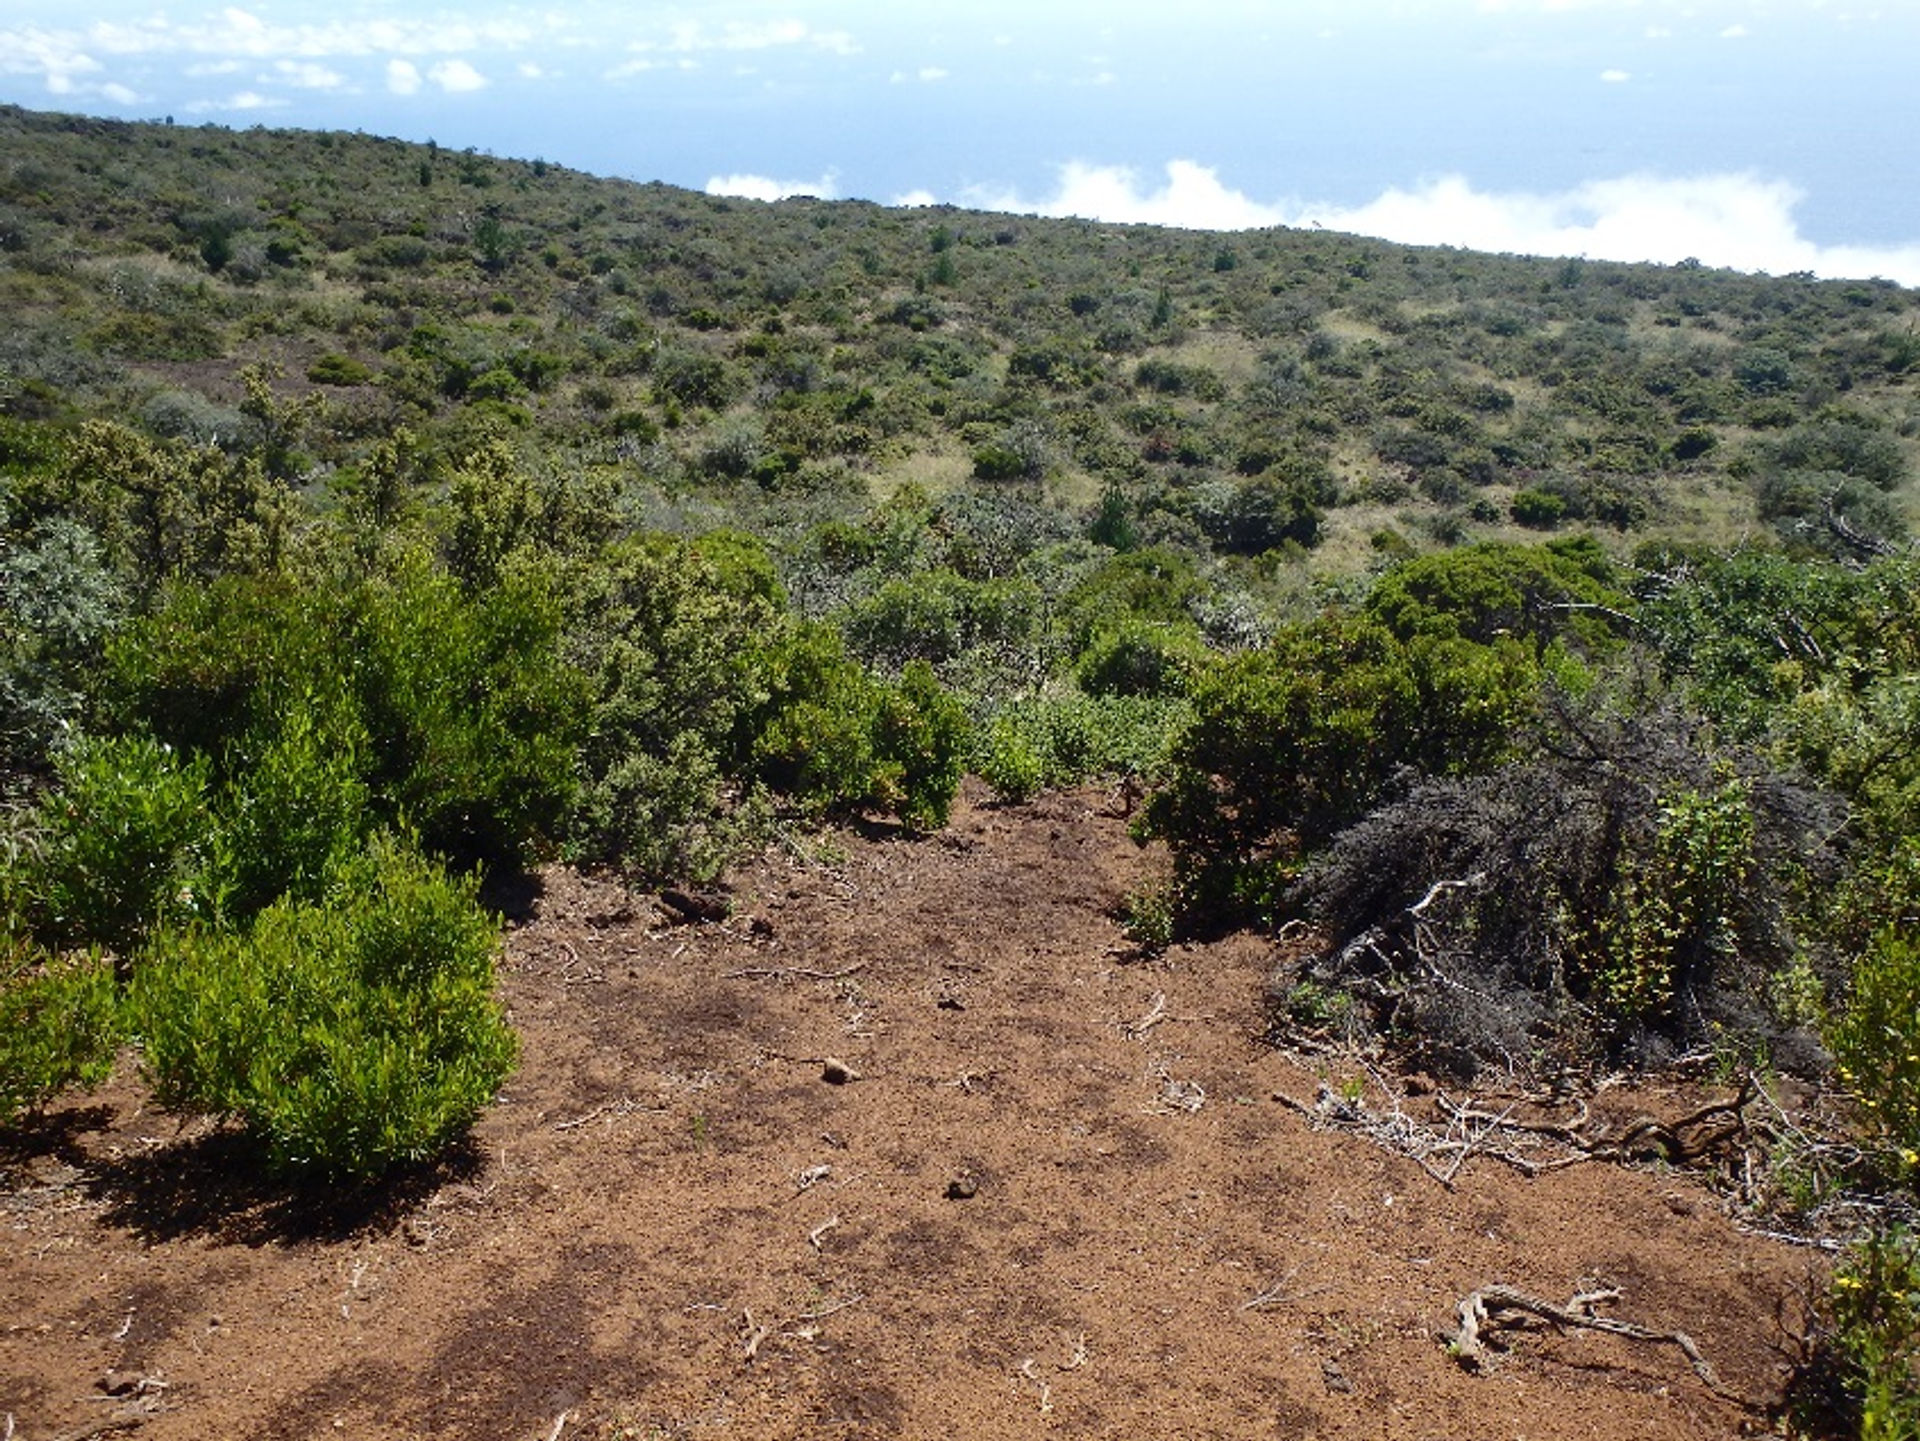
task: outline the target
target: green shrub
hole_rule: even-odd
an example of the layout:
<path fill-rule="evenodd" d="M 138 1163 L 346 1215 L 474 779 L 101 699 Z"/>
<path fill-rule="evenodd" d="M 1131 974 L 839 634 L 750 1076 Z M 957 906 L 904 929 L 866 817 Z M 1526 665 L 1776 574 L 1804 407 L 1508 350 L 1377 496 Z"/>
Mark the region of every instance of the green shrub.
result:
<path fill-rule="evenodd" d="M 308 380 L 315 384 L 339 387 L 356 387 L 371 384 L 374 379 L 374 372 L 362 362 L 338 353 L 330 352 L 319 357 L 309 365 L 306 374 Z"/>
<path fill-rule="evenodd" d="M 1606 912 L 1591 918 L 1588 930 L 1572 947 L 1593 996 L 1609 1020 L 1632 1020 L 1668 1008 L 1680 987 L 1711 974 L 1717 961 L 1734 956 L 1738 940 L 1732 918 L 1755 868 L 1753 811 L 1749 786 L 1729 777 L 1712 790 L 1677 789 L 1660 800 L 1656 825 L 1645 849 L 1621 875 Z"/>
<path fill-rule="evenodd" d="M 1419 635 L 1404 641 L 1367 618 L 1336 615 L 1283 631 L 1266 650 L 1229 657 L 1203 675 L 1193 686 L 1194 719 L 1173 747 L 1168 782 L 1149 799 L 1142 828 L 1172 848 L 1182 906 L 1219 922 L 1271 911 L 1300 860 L 1370 809 L 1388 780 L 1404 770 L 1432 775 L 1462 775 L 1489 768 L 1506 755 L 1517 726 L 1534 711 L 1542 671 L 1529 646 L 1507 636 L 1485 645 L 1454 637 Z"/>
<path fill-rule="evenodd" d="M 1208 654 L 1194 627 L 1129 619 L 1098 634 L 1082 654 L 1074 672 L 1084 690 L 1095 695 L 1174 696 L 1185 694 L 1191 676 L 1200 668 Z"/>
<path fill-rule="evenodd" d="M 1920 1434 L 1920 1240 L 1903 1228 L 1882 1228 L 1851 1249 L 1836 1269 L 1829 1297 L 1832 1359 L 1839 1363 L 1839 1381 L 1849 1430 L 1863 1441 L 1909 1441 Z"/>
<path fill-rule="evenodd" d="M 608 552 L 578 596 L 566 643 L 572 663 L 589 677 L 591 698 L 578 762 L 580 785 L 568 823 L 568 849 L 576 857 L 619 865 L 646 875 L 667 877 L 709 871 L 723 862 L 731 831 L 725 816 L 726 780 L 752 771 L 754 741 L 777 678 L 769 675 L 767 655 L 780 647 L 783 596 L 763 547 L 736 534 L 721 532 L 693 541 L 655 535 L 625 542 Z"/>
<path fill-rule="evenodd" d="M 109 1074 L 119 1034 L 117 997 L 112 967 L 96 954 L 55 960 L 14 939 L 0 940 L 0 1125 L 5 1125 L 23 1110 L 38 1107 L 69 1086 L 95 1086 Z"/>
<path fill-rule="evenodd" d="M 986 728 L 973 761 L 973 767 L 1000 800 L 1018 804 L 1030 798 L 1046 786 L 1048 773 L 1045 760 L 1031 735 L 1015 713 L 1001 712 Z"/>
<path fill-rule="evenodd" d="M 971 764 L 1000 800 L 1019 802 L 1043 789 L 1069 786 L 1091 780 L 1133 777 L 1152 782 L 1166 771 L 1170 749 L 1192 717 L 1191 708 L 1180 698 L 1142 695 L 1088 695 L 1074 690 L 1026 698 L 1003 707 L 979 735 Z"/>
<path fill-rule="evenodd" d="M 309 693 L 292 705 L 267 743 L 235 776 L 220 801 L 220 868 L 225 885 L 223 911 L 231 918 L 248 917 L 285 894 L 299 900 L 316 900 L 332 868 L 359 847 L 371 822 L 364 773 L 365 738 L 351 715 L 325 716 L 326 707 Z"/>
<path fill-rule="evenodd" d="M 386 575 L 361 581 L 233 577 L 205 589 L 181 590 L 159 613 L 123 634 L 110 650 L 115 709 L 123 726 L 144 728 L 210 762 L 244 822 L 247 787 L 282 787 L 281 802 L 294 796 L 309 836 L 285 856 L 301 874 L 329 847 L 317 835 L 351 833 L 360 786 L 372 819 L 417 828 L 427 848 L 465 862 L 518 864 L 542 838 L 555 834 L 572 790 L 575 747 L 584 722 L 584 680 L 560 657 L 560 604 L 554 585 L 528 567 L 513 566 L 485 591 L 471 596 L 450 576 L 419 556 L 401 557 Z M 260 765 L 279 766 L 280 772 L 253 776 Z"/>
<path fill-rule="evenodd" d="M 499 924 L 477 905 L 475 880 L 453 880 L 409 844 L 383 838 L 336 870 L 324 899 L 314 903 L 284 899 L 263 910 L 246 933 L 222 933 L 195 925 L 156 934 L 133 988 L 130 1009 L 156 1095 L 166 1106 L 241 1120 L 279 1168 L 372 1179 L 396 1166 L 428 1160 L 468 1129 L 512 1067 L 516 1044 L 492 992 Z"/>
<path fill-rule="evenodd" d="M 907 665 L 898 684 L 881 689 L 873 720 L 873 749 L 880 768 L 873 790 L 874 797 L 915 829 L 932 830 L 945 826 L 963 771 L 970 737 L 966 712 L 958 699 L 943 689 L 926 661 L 914 661 Z"/>
<path fill-rule="evenodd" d="M 1909 931 L 1889 929 L 1881 933 L 1857 963 L 1849 1006 L 1827 1035 L 1842 1075 L 1875 1125 L 1920 1168 L 1920 941 Z"/>
<path fill-rule="evenodd" d="M 151 926 L 166 918 L 195 914 L 207 900 L 193 889 L 203 878 L 214 825 L 209 805 L 209 766 L 203 757 L 184 761 L 168 746 L 141 735 L 79 739 L 57 759 L 58 788 L 42 803 L 42 845 L 27 884 L 46 932 L 62 940 L 105 944 L 120 954 L 123 969 L 131 951 Z"/>
<path fill-rule="evenodd" d="M 1516 492 L 1510 503 L 1510 513 L 1516 524 L 1535 529 L 1551 529 L 1560 522 L 1567 510 L 1567 501 L 1561 494 L 1545 490 L 1530 488 Z"/>

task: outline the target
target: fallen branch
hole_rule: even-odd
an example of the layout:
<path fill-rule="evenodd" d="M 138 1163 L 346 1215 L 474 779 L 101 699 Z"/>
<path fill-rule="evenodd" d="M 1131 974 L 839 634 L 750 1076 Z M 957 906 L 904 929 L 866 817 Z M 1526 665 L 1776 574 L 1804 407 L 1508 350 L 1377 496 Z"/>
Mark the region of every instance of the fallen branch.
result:
<path fill-rule="evenodd" d="M 757 1322 L 751 1310 L 743 1310 L 741 1330 L 744 1360 L 751 1362 L 756 1359 L 761 1346 L 775 1335 L 800 1339 L 813 1339 L 818 1333 L 814 1324 L 862 1302 L 864 1295 L 856 1294 L 843 1300 L 830 1303 L 771 1324 Z"/>
<path fill-rule="evenodd" d="M 1493 1365 L 1482 1336 L 1518 1325 L 1523 1316 L 1531 1315 L 1561 1328 L 1594 1330 L 1635 1340 L 1676 1346 L 1686 1357 L 1698 1377 L 1714 1393 L 1747 1409 L 1759 1409 L 1723 1384 L 1692 1338 L 1682 1331 L 1662 1331 L 1595 1313 L 1594 1307 L 1600 1303 L 1619 1299 L 1620 1292 L 1612 1287 L 1577 1293 L 1562 1307 L 1506 1285 L 1493 1285 L 1470 1292 L 1458 1305 L 1459 1329 L 1447 1340 L 1452 1353 L 1465 1367 L 1485 1373 Z"/>
<path fill-rule="evenodd" d="M 639 1111 L 661 1111 L 666 1109 L 665 1105 L 644 1103 L 630 1097 L 606 1103 L 583 1115 L 566 1121 L 555 1123 L 554 1131 L 565 1132 L 583 1127 L 598 1119 L 630 1114 Z"/>
<path fill-rule="evenodd" d="M 1019 1368 L 1019 1375 L 1037 1386 L 1039 1394 L 1039 1411 L 1043 1414 L 1049 1414 L 1052 1410 L 1050 1385 L 1037 1370 L 1034 1361 L 1030 1358 L 1023 1361 Z"/>
<path fill-rule="evenodd" d="M 852 976 L 866 969 L 871 963 L 863 961 L 836 971 L 829 972 L 799 967 L 750 967 L 737 969 L 724 973 L 726 979 L 797 979 L 821 981 L 835 981 Z"/>
<path fill-rule="evenodd" d="M 1168 1018 L 1167 1002 L 1165 992 L 1156 992 L 1153 998 L 1149 1012 L 1137 1021 L 1123 1023 L 1122 1030 L 1130 1039 L 1140 1040 L 1155 1026 Z"/>

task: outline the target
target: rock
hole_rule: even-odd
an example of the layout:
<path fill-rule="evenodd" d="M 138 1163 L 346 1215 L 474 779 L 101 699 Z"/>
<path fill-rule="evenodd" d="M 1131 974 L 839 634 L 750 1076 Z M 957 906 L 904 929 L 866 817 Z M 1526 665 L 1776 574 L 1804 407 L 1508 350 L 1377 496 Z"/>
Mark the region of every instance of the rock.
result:
<path fill-rule="evenodd" d="M 822 1065 L 821 1079 L 828 1084 L 842 1085 L 858 1079 L 860 1074 L 844 1061 L 836 1057 L 824 1058 Z"/>
<path fill-rule="evenodd" d="M 950 1178 L 945 1191 L 945 1197 L 950 1200 L 965 1200 L 973 1198 L 978 1194 L 979 1186 L 978 1178 L 968 1172 L 961 1172 Z"/>

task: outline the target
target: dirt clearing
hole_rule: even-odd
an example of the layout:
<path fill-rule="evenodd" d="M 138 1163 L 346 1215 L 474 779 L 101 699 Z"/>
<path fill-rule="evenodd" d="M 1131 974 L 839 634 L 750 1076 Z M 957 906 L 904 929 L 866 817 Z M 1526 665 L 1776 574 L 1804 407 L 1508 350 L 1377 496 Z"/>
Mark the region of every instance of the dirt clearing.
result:
<path fill-rule="evenodd" d="M 510 938 L 502 985 L 523 1045 L 520 1066 L 461 1164 L 367 1210 L 341 1197 L 294 1205 L 261 1184 L 232 1137 L 152 1111 L 134 1077 L 65 1106 L 0 1157 L 0 1411 L 21 1441 L 130 1432 L 148 1438 L 958 1437 L 1707 1438 L 1769 1429 L 1761 1408 L 1776 1401 L 1818 1256 L 1740 1231 L 1692 1174 L 1590 1162 L 1529 1176 L 1469 1153 L 1445 1187 L 1417 1161 L 1312 1122 L 1280 1097 L 1397 1101 L 1359 1071 L 1287 1059 L 1261 1043 L 1261 990 L 1277 952 L 1253 935 L 1134 959 L 1113 910 L 1155 867 L 1093 793 L 998 810 L 969 788 L 941 836 L 842 836 L 829 866 L 773 854 L 735 876 L 729 920 L 675 923 L 649 899 L 559 870 L 542 876 Z M 1707 1384 L 1678 1345 L 1531 1317 L 1486 1336 L 1492 1365 L 1469 1372 L 1444 1344 L 1464 1296 L 1501 1285 L 1563 1310 L 1577 1294 L 1614 1290 L 1593 1312 L 1692 1342 L 1719 1384 Z M 1658 1089 L 1615 1100 L 1658 1114 L 1681 1115 L 1717 1093 Z"/>

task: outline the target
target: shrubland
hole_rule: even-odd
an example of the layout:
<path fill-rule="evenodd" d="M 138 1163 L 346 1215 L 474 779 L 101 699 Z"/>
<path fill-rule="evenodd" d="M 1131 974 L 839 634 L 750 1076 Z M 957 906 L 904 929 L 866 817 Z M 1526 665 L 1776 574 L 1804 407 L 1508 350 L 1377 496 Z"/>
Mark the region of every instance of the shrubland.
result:
<path fill-rule="evenodd" d="M 1551 1076 L 1709 1052 L 1834 1081 L 1857 1100 L 1861 1184 L 1910 1195 L 1920 1152 L 1913 1055 L 1920 1046 L 1920 612 L 1912 547 L 1920 305 L 1893 284 L 1486 256 L 1287 230 L 1238 237 L 803 199 L 761 206 L 365 136 L 112 123 L 0 110 L 0 777 L 5 789 L 0 1115 L 15 1116 L 98 1077 L 131 1044 L 165 1104 L 239 1121 L 289 1176 L 376 1177 L 454 1143 L 512 1066 L 512 1039 L 489 993 L 497 926 L 480 883 L 556 857 L 650 882 L 715 878 L 741 852 L 838 814 L 937 830 L 969 769 L 1005 801 L 1098 778 L 1145 796 L 1137 826 L 1172 853 L 1172 888 L 1128 903 L 1143 949 L 1221 926 L 1310 926 L 1316 952 L 1274 988 L 1276 1027 L 1341 1023 L 1445 1072 Z M 1913 1271 L 1911 1241 L 1885 1230 L 1842 1269 L 1833 1335 L 1856 1412 L 1900 1425 L 1915 1328 L 1892 1294 Z"/>

